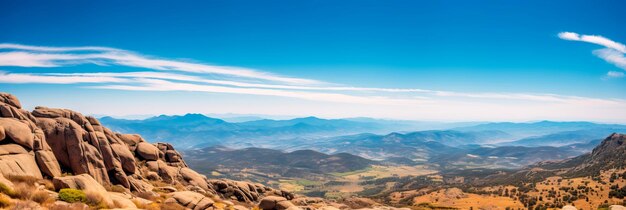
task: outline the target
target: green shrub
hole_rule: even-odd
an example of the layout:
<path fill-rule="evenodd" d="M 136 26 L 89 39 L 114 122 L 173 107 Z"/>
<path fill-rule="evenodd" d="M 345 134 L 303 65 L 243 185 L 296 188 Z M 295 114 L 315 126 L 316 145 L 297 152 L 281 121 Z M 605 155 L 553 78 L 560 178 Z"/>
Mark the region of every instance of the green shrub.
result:
<path fill-rule="evenodd" d="M 82 190 L 66 188 L 60 190 L 58 196 L 60 200 L 65 201 L 71 203 L 77 202 L 81 202 L 85 203 L 87 200 L 85 192 L 82 191 Z"/>

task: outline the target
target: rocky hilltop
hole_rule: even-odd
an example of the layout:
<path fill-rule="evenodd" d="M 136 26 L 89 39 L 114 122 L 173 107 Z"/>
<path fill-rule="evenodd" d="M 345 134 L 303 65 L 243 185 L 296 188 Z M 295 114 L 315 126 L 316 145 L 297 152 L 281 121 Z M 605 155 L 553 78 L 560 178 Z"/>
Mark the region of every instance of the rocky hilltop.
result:
<path fill-rule="evenodd" d="M 347 207 L 319 199 L 313 199 L 295 196 L 291 193 L 254 183 L 221 179 L 209 179 L 190 168 L 170 143 L 149 143 L 138 135 L 116 133 L 101 125 L 97 119 L 71 110 L 38 106 L 33 111 L 23 110 L 19 100 L 11 94 L 0 93 L 0 193 L 0 208 L 45 208 L 56 209 L 79 208 L 94 208 L 196 209 L 245 209 L 258 207 L 262 209 L 296 209 L 304 207 L 311 209 L 322 208 Z M 75 195 L 78 194 L 78 199 L 68 199 Z"/>

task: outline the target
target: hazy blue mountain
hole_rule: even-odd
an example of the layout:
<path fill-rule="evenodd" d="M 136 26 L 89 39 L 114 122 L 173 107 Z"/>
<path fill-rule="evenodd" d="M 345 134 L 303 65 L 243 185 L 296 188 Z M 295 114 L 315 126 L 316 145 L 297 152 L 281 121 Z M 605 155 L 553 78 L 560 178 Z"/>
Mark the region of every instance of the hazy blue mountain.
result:
<path fill-rule="evenodd" d="M 385 135 L 368 134 L 368 133 L 363 134 L 335 137 L 310 141 L 302 141 L 290 147 L 291 150 L 307 148 L 327 153 L 332 153 L 345 152 L 376 160 L 395 159 L 400 157 L 410 159 L 413 161 L 425 161 L 432 157 L 440 154 L 444 154 L 462 150 L 454 146 L 469 144 L 474 144 L 482 142 L 489 141 L 494 138 L 500 138 L 508 134 L 499 131 L 467 132 L 445 130 L 443 131 L 423 131 L 404 134 L 400 133 L 392 133 Z"/>
<path fill-rule="evenodd" d="M 614 132 L 626 132 L 626 125 L 598 124 L 583 122 L 554 122 L 546 121 L 531 123 L 439 124 L 430 126 L 471 125 L 448 130 L 430 130 L 410 132 L 389 132 L 415 129 L 419 129 L 424 122 L 381 120 L 366 118 L 338 119 L 322 119 L 314 117 L 297 118 L 285 120 L 272 120 L 266 119 L 233 123 L 199 114 L 188 114 L 181 116 L 173 116 L 161 115 L 142 120 L 125 120 L 108 117 L 101 118 L 102 123 L 114 130 L 126 133 L 139 133 L 147 139 L 172 143 L 183 149 L 204 148 L 219 145 L 237 149 L 252 147 L 258 147 L 290 151 L 303 150 L 313 150 L 328 154 L 348 153 L 373 160 L 405 164 L 434 163 L 444 167 L 465 167 L 514 168 L 540 161 L 566 158 L 588 152 L 597 144 L 597 140 Z"/>
<path fill-rule="evenodd" d="M 562 146 L 574 144 L 584 144 L 594 140 L 603 139 L 601 138 L 616 132 L 621 133 L 625 132 L 626 128 L 624 129 L 614 128 L 616 129 L 608 128 L 597 128 L 593 129 L 589 129 L 572 131 L 567 131 L 550 134 L 539 136 L 529 137 L 514 141 L 510 142 L 504 142 L 500 145 L 532 146 Z"/>
<path fill-rule="evenodd" d="M 294 126 L 299 124 L 303 124 L 315 126 L 330 127 L 334 127 L 344 129 L 356 128 L 367 129 L 376 129 L 376 126 L 380 126 L 380 123 L 370 122 L 360 122 L 341 119 L 322 119 L 315 117 L 311 117 L 288 119 L 290 120 L 277 120 L 265 119 L 245 122 L 239 123 L 240 125 L 254 127 L 279 127 Z"/>
<path fill-rule="evenodd" d="M 314 117 L 298 118 L 286 120 L 258 120 L 235 123 L 231 123 L 220 119 L 208 117 L 201 114 L 187 114 L 182 116 L 172 116 L 162 115 L 142 120 L 127 120 L 108 117 L 100 118 L 101 122 L 105 125 L 116 131 L 127 133 L 138 133 L 148 139 L 173 143 L 182 148 L 201 147 L 216 145 L 223 145 L 237 147 L 279 147 L 283 144 L 287 144 L 294 139 L 308 140 L 318 138 L 324 138 L 334 136 L 355 134 L 367 132 L 376 133 L 387 133 L 395 130 L 412 129 L 411 124 L 376 122 L 365 122 L 342 119 L 322 119 Z"/>
<path fill-rule="evenodd" d="M 603 129 L 612 130 L 626 129 L 626 125 L 614 124 L 599 124 L 588 122 L 566 122 L 544 121 L 528 123 L 513 123 L 509 122 L 487 123 L 478 125 L 454 128 L 453 130 L 464 131 L 474 131 L 497 130 L 505 132 L 518 139 L 536 136 L 540 136 L 562 132 L 569 131 L 587 130 L 596 129 Z M 597 138 L 602 138 L 610 133 L 605 135 L 596 137 Z"/>

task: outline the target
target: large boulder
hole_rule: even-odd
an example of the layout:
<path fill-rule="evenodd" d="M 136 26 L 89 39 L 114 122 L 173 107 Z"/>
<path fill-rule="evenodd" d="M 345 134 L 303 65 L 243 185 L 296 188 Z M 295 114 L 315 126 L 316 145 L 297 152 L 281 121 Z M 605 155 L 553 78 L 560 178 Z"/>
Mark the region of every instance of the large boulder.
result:
<path fill-rule="evenodd" d="M 34 155 L 21 146 L 16 144 L 7 144 L 5 145 L 0 145 L 0 173 L 6 176 L 12 175 L 27 176 L 32 176 L 40 179 L 43 178 L 35 159 Z"/>
<path fill-rule="evenodd" d="M 136 209 L 137 207 L 131 199 L 132 199 L 132 197 L 128 195 L 121 193 L 112 192 L 108 192 L 107 196 L 108 196 L 115 207 L 123 209 Z"/>
<path fill-rule="evenodd" d="M 206 197 L 202 194 L 190 191 L 183 191 L 179 192 L 170 193 L 168 197 L 170 197 L 164 202 L 167 203 L 174 202 L 183 206 L 190 209 L 198 210 L 202 210 L 207 209 L 213 205 L 214 201 L 210 198 Z"/>
<path fill-rule="evenodd" d="M 295 207 L 295 205 L 285 198 L 284 197 L 274 196 L 268 196 L 261 199 L 261 200 L 258 205 L 260 209 L 267 210 L 283 210 Z"/>
<path fill-rule="evenodd" d="M 139 135 L 135 134 L 116 134 L 116 136 L 126 144 L 131 152 L 135 152 L 136 148 L 140 142 L 144 142 L 143 138 Z"/>
<path fill-rule="evenodd" d="M 127 173 L 130 174 L 134 174 L 136 171 L 135 159 L 134 156 L 127 147 L 126 145 L 115 143 L 116 144 L 111 144 L 111 148 L 119 157 L 122 165 L 122 169 Z"/>
<path fill-rule="evenodd" d="M 179 171 L 185 181 L 189 182 L 192 185 L 197 186 L 205 190 L 209 190 L 208 184 L 206 180 L 206 177 L 189 168 L 181 168 L 180 171 Z"/>
<path fill-rule="evenodd" d="M 87 174 L 79 174 L 81 175 L 69 176 L 62 176 L 53 178 L 53 185 L 57 191 L 61 189 L 67 188 L 78 189 L 86 191 L 90 191 L 101 192 L 106 193 L 106 189 L 94 179 L 94 178 Z"/>
<path fill-rule="evenodd" d="M 7 93 L 0 93 L 0 102 L 5 103 L 18 109 L 22 109 L 21 104 L 17 97 L 11 94 Z"/>
<path fill-rule="evenodd" d="M 137 144 L 136 153 L 142 158 L 146 160 L 151 161 L 158 160 L 159 158 L 159 149 L 155 146 L 149 143 L 145 142 L 141 142 Z"/>
<path fill-rule="evenodd" d="M 164 161 L 165 161 L 171 166 L 188 167 L 186 163 L 184 161 L 181 155 L 175 150 L 171 144 L 165 143 L 157 143 L 157 147 L 161 152 L 161 154 L 164 154 Z"/>
<path fill-rule="evenodd" d="M 34 144 L 34 136 L 32 131 L 27 124 L 23 123 L 16 119 L 12 118 L 0 118 L 0 133 L 3 133 L 2 137 L 3 141 L 7 141 L 9 139 L 18 144 L 32 151 Z"/>

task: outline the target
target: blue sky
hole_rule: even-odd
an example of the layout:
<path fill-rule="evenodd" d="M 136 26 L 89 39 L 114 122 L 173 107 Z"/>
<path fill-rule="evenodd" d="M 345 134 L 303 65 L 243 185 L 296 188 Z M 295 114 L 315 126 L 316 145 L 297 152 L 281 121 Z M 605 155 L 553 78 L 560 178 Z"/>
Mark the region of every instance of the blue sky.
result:
<path fill-rule="evenodd" d="M 0 1 L 0 8 L 0 72 L 0 90 L 16 94 L 28 108 L 41 105 L 69 108 L 92 114 L 129 115 L 141 114 L 226 113 L 305 116 L 312 115 L 331 118 L 360 116 L 420 120 L 469 121 L 583 120 L 626 123 L 626 62 L 620 47 L 626 42 L 625 12 L 626 4 L 620 1 L 487 1 L 474 2 L 446 1 L 360 1 L 210 1 L 157 3 L 145 1 L 63 1 L 54 3 L 30 1 Z"/>

